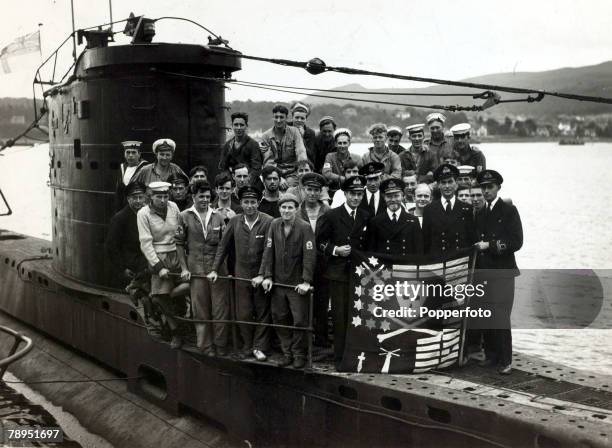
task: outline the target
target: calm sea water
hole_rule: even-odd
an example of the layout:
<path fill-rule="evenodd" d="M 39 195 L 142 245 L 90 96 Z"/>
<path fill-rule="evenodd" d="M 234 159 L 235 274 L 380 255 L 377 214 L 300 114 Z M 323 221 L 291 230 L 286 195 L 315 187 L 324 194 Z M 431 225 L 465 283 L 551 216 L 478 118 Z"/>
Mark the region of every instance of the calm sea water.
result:
<path fill-rule="evenodd" d="M 588 143 L 583 146 L 560 146 L 555 143 L 489 143 L 480 146 L 487 158 L 487 166 L 501 172 L 505 180 L 500 195 L 505 198 L 511 198 L 521 214 L 524 230 L 524 246 L 517 254 L 517 262 L 521 268 L 546 269 L 612 269 L 612 190 L 607 181 L 610 176 L 607 169 L 612 167 L 612 143 Z M 16 148 L 3 152 L 4 157 L 0 157 L 0 187 L 13 208 L 13 216 L 0 217 L 0 227 L 48 239 L 51 235 L 50 196 L 46 183 L 48 178 L 48 145 L 41 145 L 33 148 Z M 612 374 L 612 330 L 523 330 L 515 332 L 515 346 L 517 350 L 580 368 Z M 351 150 L 361 154 L 369 145 L 357 143 Z"/>

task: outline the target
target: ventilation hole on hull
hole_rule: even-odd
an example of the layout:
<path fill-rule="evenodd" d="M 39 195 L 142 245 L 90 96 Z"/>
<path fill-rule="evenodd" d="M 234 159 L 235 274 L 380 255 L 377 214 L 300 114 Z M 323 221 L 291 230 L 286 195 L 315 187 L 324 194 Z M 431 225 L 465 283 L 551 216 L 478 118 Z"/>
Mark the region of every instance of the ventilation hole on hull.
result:
<path fill-rule="evenodd" d="M 57 167 L 58 169 L 61 168 L 61 161 L 57 161 Z"/>
<path fill-rule="evenodd" d="M 91 161 L 90 164 L 90 169 L 95 170 L 99 169 L 98 168 L 98 162 L 96 161 Z"/>
<path fill-rule="evenodd" d="M 82 162 L 78 161 L 76 163 L 76 169 L 82 169 Z"/>
<path fill-rule="evenodd" d="M 429 417 L 433 420 L 438 422 L 447 424 L 451 422 L 451 415 L 448 411 L 443 409 L 430 406 L 427 406 L 427 413 Z"/>
<path fill-rule="evenodd" d="M 538 434 L 536 437 L 535 445 L 539 448 L 558 448 L 562 446 L 561 442 L 559 440 L 546 436 L 542 434 Z"/>
<path fill-rule="evenodd" d="M 139 375 L 138 384 L 139 388 L 147 395 L 159 400 L 165 400 L 167 396 L 167 386 L 165 377 L 163 373 L 147 365 L 140 365 L 138 369 L 138 377 Z"/>
<path fill-rule="evenodd" d="M 394 397 L 384 396 L 381 399 L 381 405 L 387 409 L 394 411 L 400 411 L 402 408 L 402 404 L 400 400 Z"/>
<path fill-rule="evenodd" d="M 101 306 L 103 310 L 108 311 L 109 311 L 110 307 L 109 303 L 106 301 L 102 301 Z"/>

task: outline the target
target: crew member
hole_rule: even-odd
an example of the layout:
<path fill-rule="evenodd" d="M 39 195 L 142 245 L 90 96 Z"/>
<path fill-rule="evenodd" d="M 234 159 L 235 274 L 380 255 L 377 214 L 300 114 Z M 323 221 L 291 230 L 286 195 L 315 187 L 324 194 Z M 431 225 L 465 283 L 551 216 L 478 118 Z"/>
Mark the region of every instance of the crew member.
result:
<path fill-rule="evenodd" d="M 281 172 L 277 167 L 268 165 L 263 168 L 262 173 L 263 182 L 264 186 L 263 197 L 260 202 L 259 209 L 262 212 L 276 218 L 280 217 L 279 206 L 278 202 L 280 197 L 279 187 L 281 178 Z"/>
<path fill-rule="evenodd" d="M 431 182 L 433 176 L 433 172 L 438 165 L 436 156 L 424 143 L 424 124 L 415 124 L 405 127 L 409 134 L 409 138 L 411 142 L 410 148 L 402 152 L 399 156 L 403 170 L 409 170 L 417 174 L 417 182 Z"/>
<path fill-rule="evenodd" d="M 217 250 L 212 269 L 207 278 L 214 284 L 217 280 L 217 272 L 222 268 L 225 258 L 235 253 L 234 275 L 239 278 L 254 279 L 258 274 L 268 231 L 273 218 L 266 214 L 258 211 L 258 204 L 262 194 L 260 190 L 250 186 L 244 186 L 238 190 L 238 195 L 243 212 L 230 219 Z M 236 304 L 236 320 L 269 324 L 271 319 L 270 310 L 270 298 L 263 290 L 243 281 L 236 281 L 234 285 Z M 243 344 L 240 357 L 246 357 L 252 355 L 259 361 L 266 361 L 269 348 L 271 331 L 269 327 L 262 326 L 240 325 L 239 329 Z"/>
<path fill-rule="evenodd" d="M 477 184 L 470 188 L 471 203 L 473 207 L 475 216 L 484 206 L 485 202 L 482 187 Z"/>
<path fill-rule="evenodd" d="M 252 178 L 256 178 L 259 174 L 261 170 L 263 161 L 259 143 L 248 135 L 248 114 L 241 112 L 231 113 L 231 119 L 233 135 L 223 146 L 218 166 L 220 171 L 228 171 L 233 172 L 236 165 L 241 164 L 248 165 Z"/>
<path fill-rule="evenodd" d="M 329 347 L 327 326 L 328 320 L 329 299 L 330 295 L 329 290 L 329 282 L 324 274 L 327 267 L 326 258 L 322 251 L 317 251 L 317 259 L 314 276 L 314 280 L 316 287 L 314 291 L 314 313 L 315 345 L 322 347 Z M 301 182 L 305 191 L 304 198 L 299 208 L 299 217 L 311 225 L 313 232 L 316 231 L 317 222 L 323 214 L 330 210 L 328 203 L 322 199 L 322 192 L 326 185 L 326 181 L 324 177 L 317 173 L 308 173 L 303 175 Z"/>
<path fill-rule="evenodd" d="M 290 124 L 297 128 L 301 134 L 304 145 L 306 148 L 308 159 L 312 162 L 315 160 L 314 146 L 316 135 L 315 131 L 306 124 L 306 121 L 310 114 L 310 110 L 308 106 L 300 102 L 296 102 L 291 106 L 292 120 Z"/>
<path fill-rule="evenodd" d="M 166 182 L 156 181 L 149 183 L 148 188 L 151 201 L 137 212 L 137 221 L 140 245 L 141 250 L 148 262 L 149 268 L 152 272 L 151 281 L 151 298 L 161 309 L 172 334 L 171 347 L 175 349 L 182 345 L 182 339 L 177 331 L 178 325 L 174 317 L 174 307 L 170 294 L 180 281 L 169 274 L 181 274 L 181 266 L 178 258 L 175 239 L 177 233 L 180 210 L 174 203 L 169 201 L 169 194 L 170 184 Z"/>
<path fill-rule="evenodd" d="M 234 180 L 228 172 L 220 172 L 215 178 L 215 186 L 216 198 L 212 201 L 211 206 L 214 210 L 222 216 L 226 224 L 232 218 L 242 211 L 238 200 L 234 200 L 233 192 L 234 190 Z"/>
<path fill-rule="evenodd" d="M 477 182 L 482 188 L 486 205 L 476 214 L 476 227 L 479 240 L 476 245 L 480 252 L 477 259 L 478 281 L 486 285 L 483 300 L 493 309 L 493 317 L 488 320 L 489 326 L 483 332 L 484 345 L 486 358 L 483 364 L 497 366 L 499 374 L 510 374 L 512 359 L 512 339 L 510 318 L 514 299 L 515 276 L 521 275 L 516 263 L 514 253 L 523 246 L 523 232 L 520 216 L 515 206 L 506 203 L 498 197 L 498 193 L 503 182 L 501 174 L 493 170 L 484 170 L 477 175 Z"/>
<path fill-rule="evenodd" d="M 412 213 L 418 220 L 419 224 L 422 230 L 423 222 L 423 215 L 425 207 L 431 203 L 433 195 L 431 187 L 427 183 L 418 184 L 415 190 L 415 206 Z"/>
<path fill-rule="evenodd" d="M 305 296 L 309 293 L 313 279 L 316 257 L 314 245 L 314 236 L 310 225 L 297 217 L 299 203 L 294 195 L 286 193 L 278 200 L 281 217 L 273 220 L 269 229 L 258 277 L 253 282 L 255 287 L 260 283 L 266 293 L 272 291 L 271 306 L 273 323 L 281 325 L 292 325 L 298 327 L 308 327 L 309 301 Z M 306 344 L 309 334 L 304 331 L 277 328 L 277 333 L 280 340 L 283 357 L 277 364 L 282 367 L 292 364 L 295 369 L 304 368 L 306 359 Z M 292 288 L 273 286 L 273 282 L 296 286 Z"/>
<path fill-rule="evenodd" d="M 205 277 L 213 268 L 213 264 L 219 243 L 221 239 L 225 225 L 222 215 L 214 211 L 210 206 L 212 190 L 208 183 L 199 181 L 191 185 L 190 189 L 193 197 L 193 206 L 180 213 L 176 239 L 178 256 L 181 267 L 181 278 L 186 281 L 190 280 L 190 288 L 194 319 L 207 320 L 226 320 L 230 318 L 229 297 L 229 284 L 227 280 L 219 280 L 213 284 Z M 196 324 L 196 345 L 202 354 L 209 356 L 227 356 L 228 325 L 221 323 L 209 324 Z M 223 275 L 228 275 L 225 266 L 220 266 L 215 269 Z"/>
<path fill-rule="evenodd" d="M 341 185 L 343 184 L 346 179 L 359 175 L 359 167 L 358 162 L 353 159 L 345 161 L 343 165 L 344 171 L 344 179 Z M 345 193 L 342 189 L 338 189 L 334 194 L 332 199 L 331 208 L 335 208 L 340 206 L 345 203 L 346 200 Z"/>
<path fill-rule="evenodd" d="M 140 248 L 137 220 L 137 213 L 146 203 L 146 187 L 138 182 L 127 184 L 125 191 L 127 198 L 127 204 L 111 218 L 105 245 L 106 252 L 110 265 L 123 281 L 121 285 L 129 284 L 126 289 L 130 295 L 135 306 L 137 306 L 140 299 L 148 295 L 150 288 L 149 274 L 147 268 L 147 261 Z M 144 310 L 147 318 L 149 313 L 149 309 L 147 305 Z"/>
<path fill-rule="evenodd" d="M 368 250 L 373 252 L 391 255 L 399 255 L 403 256 L 421 254 L 423 249 L 420 226 L 417 219 L 406 211 L 402 205 L 405 185 L 400 179 L 389 178 L 381 183 L 381 191 L 384 196 L 386 207 L 385 212 L 374 217 L 369 221 L 367 244 Z"/>
<path fill-rule="evenodd" d="M 306 191 L 305 186 L 302 181 L 304 175 L 314 172 L 314 167 L 310 161 L 302 161 L 298 162 L 297 166 L 298 186 L 287 188 L 287 193 L 294 194 L 297 198 L 301 205 L 306 198 Z M 322 190 L 320 194 L 319 200 L 325 201 L 328 205 L 330 199 L 328 189 L 326 181 L 322 186 Z"/>
<path fill-rule="evenodd" d="M 362 156 L 362 165 L 366 165 L 371 162 L 375 162 L 382 163 L 384 166 L 381 180 L 391 177 L 400 178 L 402 172 L 401 163 L 399 156 L 389 149 L 386 144 L 387 134 L 387 128 L 385 124 L 381 123 L 378 123 L 371 126 L 368 131 L 372 138 L 373 146 L 369 148 L 368 152 Z"/>
<path fill-rule="evenodd" d="M 414 201 L 415 203 L 414 195 L 415 189 L 418 183 L 416 174 L 410 174 L 410 171 L 405 171 L 402 176 L 402 180 L 405 186 L 404 193 L 404 204 L 407 211 L 414 207 Z"/>
<path fill-rule="evenodd" d="M 340 364 L 344 351 L 349 312 L 349 303 L 351 296 L 349 289 L 349 280 L 351 273 L 349 269 L 350 263 L 350 254 L 353 249 L 364 250 L 368 215 L 367 211 L 360 207 L 364 196 L 364 188 L 367 180 L 362 176 L 355 176 L 346 179 L 341 186 L 346 198 L 346 202 L 340 206 L 329 211 L 319 218 L 317 223 L 316 238 L 319 250 L 329 257 L 325 275 L 330 281 L 331 306 L 334 332 L 334 360 L 337 369 Z"/>
<path fill-rule="evenodd" d="M 430 134 L 430 138 L 424 141 L 424 143 L 429 149 L 435 157 L 437 161 L 436 165 L 441 163 L 445 163 L 443 160 L 446 153 L 452 152 L 452 142 L 446 136 L 444 126 L 447 117 L 442 113 L 438 112 L 428 114 L 426 118 L 426 123 L 429 129 Z"/>
<path fill-rule="evenodd" d="M 469 187 L 463 186 L 458 186 L 456 196 L 459 201 L 464 203 L 467 204 L 471 204 L 470 189 Z"/>
<path fill-rule="evenodd" d="M 346 177 L 345 171 L 347 162 L 352 161 L 357 165 L 361 162 L 360 158 L 351 154 L 350 149 L 352 134 L 350 130 L 346 128 L 339 128 L 334 132 L 335 152 L 327 153 L 322 169 L 321 174 L 327 179 L 331 197 L 337 191 L 341 191 L 340 188 Z"/>
<path fill-rule="evenodd" d="M 182 169 L 172 161 L 176 147 L 176 143 L 171 139 L 167 138 L 163 138 L 155 141 L 152 145 L 152 149 L 157 161 L 148 164 L 141 168 L 132 178 L 130 182 L 137 181 L 142 183 L 147 186 L 152 182 L 167 182 L 169 177 L 173 174 L 185 175 Z"/>
<path fill-rule="evenodd" d="M 471 206 L 458 201 L 455 195 L 457 188 L 456 180 L 459 174 L 458 169 L 451 165 L 443 164 L 438 167 L 434 173 L 434 178 L 438 185 L 441 193 L 441 198 L 426 206 L 423 213 L 423 232 L 424 250 L 426 254 L 444 255 L 460 249 L 472 246 L 475 241 L 475 232 L 473 214 Z"/>
<path fill-rule="evenodd" d="M 174 202 L 179 208 L 182 211 L 192 206 L 193 204 L 191 196 L 189 190 L 188 191 L 189 180 L 186 175 L 182 174 L 173 174 L 168 178 L 168 182 L 171 184 L 170 191 L 170 201 Z"/>
<path fill-rule="evenodd" d="M 470 188 L 473 184 L 475 180 L 475 170 L 473 166 L 469 165 L 461 165 L 457 167 L 460 173 L 457 182 L 459 187 L 465 187 Z"/>
<path fill-rule="evenodd" d="M 402 129 L 398 126 L 389 126 L 387 133 L 387 142 L 389 149 L 398 155 L 406 149 L 405 147 L 400 144 L 403 134 Z"/>
<path fill-rule="evenodd" d="M 264 165 L 273 165 L 278 168 L 282 176 L 287 182 L 289 186 L 294 186 L 297 184 L 296 169 L 296 163 L 301 160 L 307 160 L 307 153 L 301 136 L 299 130 L 294 127 L 287 124 L 288 109 L 282 105 L 275 105 L 272 111 L 274 120 L 274 126 L 263 133 L 261 142 L 263 154 Z"/>
<path fill-rule="evenodd" d="M 370 216 L 372 218 L 378 214 L 384 213 L 386 206 L 384 199 L 380 192 L 380 187 L 384 166 L 381 162 L 370 162 L 359 169 L 359 174 L 365 177 L 366 181 L 366 189 L 360 208 L 364 209 Z"/>
<path fill-rule="evenodd" d="M 476 174 L 486 169 L 486 159 L 484 155 L 477 147 L 470 145 L 470 134 L 471 126 L 467 123 L 461 123 L 456 125 L 455 125 L 450 129 L 453 134 L 454 144 L 454 148 L 458 155 L 458 161 L 460 165 L 469 165 L 474 167 Z"/>
<path fill-rule="evenodd" d="M 142 142 L 138 141 L 125 141 L 121 143 L 123 147 L 125 162 L 122 162 L 120 166 L 120 177 L 117 182 L 115 202 L 117 211 L 125 207 L 126 195 L 125 189 L 134 175 L 144 166 L 149 163 L 145 160 L 141 160 L 141 148 Z"/>
<path fill-rule="evenodd" d="M 199 181 L 204 182 L 209 182 L 208 177 L 208 172 L 207 168 L 203 165 L 197 165 L 191 169 L 189 173 L 190 185 L 194 183 Z"/>
<path fill-rule="evenodd" d="M 314 156 L 315 158 L 313 162 L 315 172 L 321 173 L 327 154 L 334 152 L 336 148 L 335 146 L 334 133 L 337 126 L 333 118 L 329 116 L 324 116 L 319 122 L 319 133 L 316 138 L 314 144 Z"/>

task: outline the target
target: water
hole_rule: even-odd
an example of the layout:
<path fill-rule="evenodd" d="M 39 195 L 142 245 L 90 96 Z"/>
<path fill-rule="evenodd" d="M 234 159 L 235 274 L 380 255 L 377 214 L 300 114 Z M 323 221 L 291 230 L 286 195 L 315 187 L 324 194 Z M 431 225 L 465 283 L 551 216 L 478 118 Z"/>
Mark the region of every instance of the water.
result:
<path fill-rule="evenodd" d="M 517 261 L 520 268 L 547 269 L 612 269 L 612 190 L 607 183 L 609 175 L 605 168 L 612 167 L 612 143 L 588 143 L 583 146 L 560 146 L 555 143 L 488 143 L 478 146 L 485 152 L 488 167 L 500 171 L 505 179 L 501 192 L 502 197 L 510 197 L 520 212 L 524 229 L 524 246 L 517 254 Z M 16 148 L 3 152 L 5 156 L 0 158 L 0 186 L 14 209 L 13 216 L 0 217 L 0 227 L 47 239 L 51 236 L 50 195 L 46 182 L 48 178 L 48 145 L 41 145 L 32 149 Z M 514 332 L 514 346 L 518 350 L 578 368 L 612 374 L 612 330 L 523 330 Z M 361 154 L 370 145 L 356 143 L 351 149 Z"/>

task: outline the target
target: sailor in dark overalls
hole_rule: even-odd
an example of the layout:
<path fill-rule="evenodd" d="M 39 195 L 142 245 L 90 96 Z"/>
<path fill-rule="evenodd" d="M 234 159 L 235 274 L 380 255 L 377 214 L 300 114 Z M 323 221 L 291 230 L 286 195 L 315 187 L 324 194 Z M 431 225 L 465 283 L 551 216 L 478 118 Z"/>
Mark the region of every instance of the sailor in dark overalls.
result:
<path fill-rule="evenodd" d="M 484 347 L 486 359 L 483 364 L 497 367 L 500 374 L 509 374 L 511 370 L 512 354 L 512 341 L 510 317 L 514 299 L 515 278 L 520 274 L 514 255 L 523 245 L 523 233 L 521 219 L 515 206 L 503 201 L 497 194 L 504 180 L 496 170 L 485 170 L 477 175 L 477 180 L 482 189 L 486 204 L 476 215 L 476 227 L 479 240 L 476 245 L 480 252 L 477 259 L 478 281 L 485 285 L 484 303 L 491 309 L 493 314 L 483 332 Z"/>
<path fill-rule="evenodd" d="M 325 274 L 330 281 L 331 306 L 334 330 L 334 359 L 337 368 L 340 364 L 344 350 L 349 308 L 348 304 L 351 296 L 349 289 L 349 278 L 350 254 L 353 249 L 364 250 L 366 233 L 369 214 L 359 206 L 364 196 L 365 178 L 361 176 L 355 176 L 347 179 L 343 182 L 342 187 L 346 197 L 346 203 L 325 213 L 317 222 L 316 239 L 319 250 L 328 256 L 327 267 Z"/>
<path fill-rule="evenodd" d="M 442 164 L 434 171 L 434 178 L 438 184 L 442 197 L 425 207 L 423 214 L 423 241 L 425 254 L 441 255 L 445 256 L 463 248 L 471 247 L 475 241 L 475 228 L 472 207 L 460 201 L 456 198 L 458 170 L 455 166 L 448 164 Z"/>

